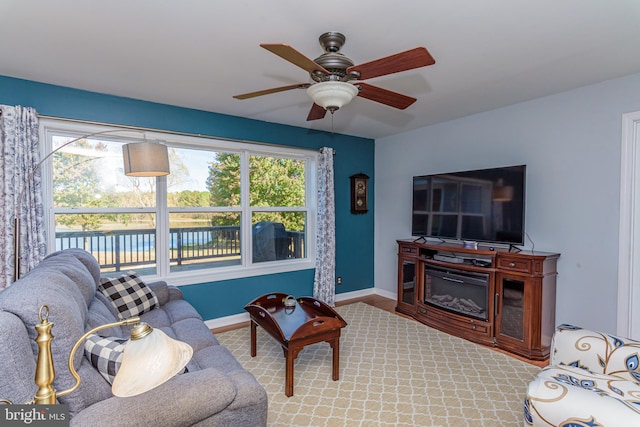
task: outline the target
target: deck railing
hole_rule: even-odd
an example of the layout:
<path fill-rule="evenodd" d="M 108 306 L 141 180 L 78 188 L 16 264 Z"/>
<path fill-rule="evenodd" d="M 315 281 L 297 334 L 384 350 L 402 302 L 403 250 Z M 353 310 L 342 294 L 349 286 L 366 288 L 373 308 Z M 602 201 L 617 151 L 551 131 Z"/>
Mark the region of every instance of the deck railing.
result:
<path fill-rule="evenodd" d="M 102 270 L 119 271 L 156 263 L 156 246 L 155 229 L 129 229 L 125 230 L 99 231 L 74 231 L 56 232 L 56 250 L 71 248 L 82 248 L 91 253 L 98 261 Z M 236 226 L 214 226 L 210 227 L 193 227 L 171 228 L 169 234 L 169 242 L 170 264 L 178 266 L 232 258 L 239 258 L 241 254 L 240 228 Z M 304 232 L 287 231 L 287 258 L 301 258 L 305 256 Z"/>

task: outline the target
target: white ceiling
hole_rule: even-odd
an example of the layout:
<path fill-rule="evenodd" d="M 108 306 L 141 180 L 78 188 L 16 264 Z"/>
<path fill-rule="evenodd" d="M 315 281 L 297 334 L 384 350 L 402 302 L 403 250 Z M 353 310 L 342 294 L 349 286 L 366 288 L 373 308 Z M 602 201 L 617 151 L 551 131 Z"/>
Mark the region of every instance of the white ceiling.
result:
<path fill-rule="evenodd" d="M 640 1 L 636 0 L 286 0 L 120 0 L 98 1 L 76 0 L 0 0 L 0 74 L 53 84 L 266 121 L 373 138 L 382 137 L 629 74 L 640 72 Z M 286 43 L 313 59 L 323 53 L 317 37 L 326 31 L 340 31 L 348 38 L 342 52 L 358 64 L 424 45 L 437 61 L 435 65 L 369 80 L 371 84 L 416 97 L 418 101 L 403 112 L 359 97 L 335 113 L 313 123 L 305 120 L 312 103 L 304 90 L 293 90 L 245 100 L 232 99 L 237 94 L 310 81 L 305 71 L 258 46 L 262 43 Z"/>

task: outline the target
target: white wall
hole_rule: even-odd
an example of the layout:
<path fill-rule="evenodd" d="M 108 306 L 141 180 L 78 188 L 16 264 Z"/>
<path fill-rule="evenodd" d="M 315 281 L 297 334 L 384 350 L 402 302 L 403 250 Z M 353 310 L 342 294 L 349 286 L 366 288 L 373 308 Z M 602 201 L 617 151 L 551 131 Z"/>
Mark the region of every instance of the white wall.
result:
<path fill-rule="evenodd" d="M 410 238 L 411 206 L 411 178 L 415 175 L 522 164 L 527 164 L 526 211 L 526 231 L 535 244 L 535 250 L 559 252 L 556 323 L 565 322 L 615 333 L 616 326 L 621 120 L 622 114 L 640 110 L 640 73 L 598 84 L 377 140 L 375 156 L 375 286 L 377 290 L 395 293 L 397 277 L 397 239 Z M 418 102 L 429 102 L 428 93 Z M 530 249 L 532 244 L 528 242 L 524 247 Z"/>

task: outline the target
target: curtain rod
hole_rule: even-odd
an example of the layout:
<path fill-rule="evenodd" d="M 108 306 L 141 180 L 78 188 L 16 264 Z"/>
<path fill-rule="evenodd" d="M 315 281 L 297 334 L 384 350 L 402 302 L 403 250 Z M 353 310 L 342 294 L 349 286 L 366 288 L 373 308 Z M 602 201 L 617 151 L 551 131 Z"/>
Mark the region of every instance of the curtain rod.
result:
<path fill-rule="evenodd" d="M 38 117 L 44 119 L 50 119 L 70 122 L 75 123 L 104 126 L 114 127 L 145 132 L 156 132 L 182 136 L 205 138 L 206 139 L 215 139 L 232 142 L 236 142 L 261 145 L 273 147 L 286 148 L 293 148 L 297 149 L 322 152 L 322 149 L 316 150 L 312 149 L 281 144 L 277 144 L 258 141 L 254 141 L 232 138 L 183 132 L 128 125 L 124 125 L 94 121 L 58 117 L 38 114 Z M 334 156 L 336 153 L 334 149 Z"/>

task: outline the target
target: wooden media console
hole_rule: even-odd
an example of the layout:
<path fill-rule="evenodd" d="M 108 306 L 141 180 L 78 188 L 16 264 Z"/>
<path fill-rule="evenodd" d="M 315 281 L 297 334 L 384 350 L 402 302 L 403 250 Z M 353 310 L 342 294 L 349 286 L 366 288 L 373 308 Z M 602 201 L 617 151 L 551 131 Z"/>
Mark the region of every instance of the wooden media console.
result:
<path fill-rule="evenodd" d="M 533 360 L 544 360 L 549 357 L 550 345 L 555 327 L 556 267 L 559 254 L 526 250 L 511 252 L 508 248 L 484 246 L 468 247 L 463 244 L 398 240 L 398 297 L 396 311 L 409 315 L 424 324 L 454 335 L 485 345 L 491 345 Z"/>

